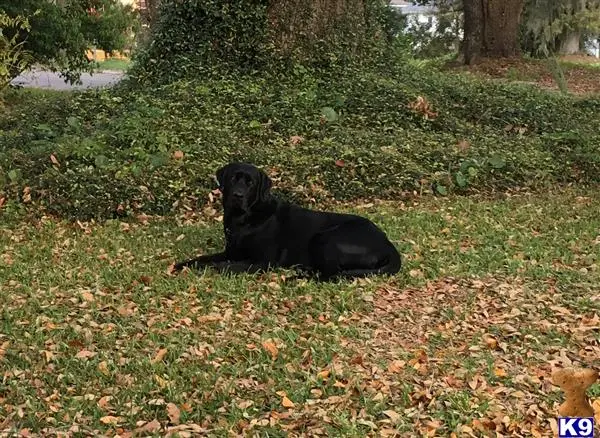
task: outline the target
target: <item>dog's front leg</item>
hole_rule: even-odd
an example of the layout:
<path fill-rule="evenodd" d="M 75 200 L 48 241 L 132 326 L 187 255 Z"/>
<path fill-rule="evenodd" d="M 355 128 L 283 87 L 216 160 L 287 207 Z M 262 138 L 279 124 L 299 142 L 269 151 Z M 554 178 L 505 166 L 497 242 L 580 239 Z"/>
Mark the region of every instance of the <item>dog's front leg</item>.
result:
<path fill-rule="evenodd" d="M 201 269 L 205 267 L 215 267 L 222 263 L 227 262 L 227 257 L 225 252 L 215 253 L 217 254 L 199 256 L 199 257 L 177 263 L 174 265 L 173 272 L 181 271 L 184 267 L 196 269 Z"/>

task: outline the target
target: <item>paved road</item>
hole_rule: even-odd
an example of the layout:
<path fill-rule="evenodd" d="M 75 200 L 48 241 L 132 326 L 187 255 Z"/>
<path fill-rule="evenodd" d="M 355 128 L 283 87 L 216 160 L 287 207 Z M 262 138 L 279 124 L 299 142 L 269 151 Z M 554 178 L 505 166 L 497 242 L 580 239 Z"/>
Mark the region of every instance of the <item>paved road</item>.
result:
<path fill-rule="evenodd" d="M 71 85 L 65 82 L 63 78 L 59 76 L 59 74 L 46 71 L 38 71 L 25 72 L 13 80 L 12 84 L 28 87 L 59 90 L 67 90 L 104 87 L 114 84 L 124 77 L 124 72 L 110 71 L 98 72 L 91 75 L 87 73 L 82 74 L 81 79 L 82 85 Z"/>

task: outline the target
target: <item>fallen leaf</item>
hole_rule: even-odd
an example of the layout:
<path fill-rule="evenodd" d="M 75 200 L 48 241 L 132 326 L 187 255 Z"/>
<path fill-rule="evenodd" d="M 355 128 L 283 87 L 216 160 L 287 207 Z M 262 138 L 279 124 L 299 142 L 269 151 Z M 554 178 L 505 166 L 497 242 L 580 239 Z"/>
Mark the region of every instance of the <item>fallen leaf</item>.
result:
<path fill-rule="evenodd" d="M 328 378 L 330 374 L 330 370 L 323 370 L 317 374 L 317 377 L 319 377 L 323 379 L 327 379 Z"/>
<path fill-rule="evenodd" d="M 50 351 L 46 350 L 43 351 L 45 358 L 46 362 L 50 362 L 53 358 L 54 357 L 54 353 Z"/>
<path fill-rule="evenodd" d="M 282 399 L 282 405 L 287 408 L 291 408 L 295 407 L 295 405 L 288 397 L 284 396 Z"/>
<path fill-rule="evenodd" d="M 92 352 L 84 349 L 84 350 L 79 351 L 76 355 L 76 358 L 82 359 L 85 358 L 89 358 L 93 357 L 97 354 L 96 352 Z"/>
<path fill-rule="evenodd" d="M 343 167 L 345 166 L 345 162 L 343 160 L 339 159 L 335 161 L 335 165 L 338 167 Z"/>
<path fill-rule="evenodd" d="M 4 341 L 0 346 L 0 360 L 2 360 L 7 351 L 10 344 L 10 341 Z"/>
<path fill-rule="evenodd" d="M 424 276 L 423 272 L 421 270 L 417 269 L 413 269 L 409 271 L 409 276 L 413 278 L 423 278 Z"/>
<path fill-rule="evenodd" d="M 463 152 L 468 150 L 469 148 L 470 150 L 470 143 L 466 140 L 462 139 L 464 140 L 459 141 L 457 145 L 458 149 Z"/>
<path fill-rule="evenodd" d="M 163 360 L 168 351 L 168 349 L 164 348 L 165 349 L 160 349 L 155 356 L 151 361 L 152 364 L 155 364 Z"/>
<path fill-rule="evenodd" d="M 488 348 L 493 349 L 497 349 L 498 347 L 498 342 L 493 336 L 489 335 L 485 335 L 483 338 L 485 343 Z"/>
<path fill-rule="evenodd" d="M 393 373 L 397 373 L 401 371 L 406 365 L 406 361 L 400 360 L 393 360 L 388 366 L 388 372 Z"/>
<path fill-rule="evenodd" d="M 363 363 L 363 357 L 362 355 L 358 355 L 356 356 L 350 360 L 350 364 L 357 365 L 362 365 Z"/>
<path fill-rule="evenodd" d="M 174 275 L 175 267 L 175 263 L 173 263 L 169 265 L 167 269 L 166 274 L 170 276 Z"/>
<path fill-rule="evenodd" d="M 110 372 L 108 368 L 108 365 L 106 361 L 103 361 L 98 364 L 98 369 L 103 375 L 107 376 L 111 373 Z"/>
<path fill-rule="evenodd" d="M 181 159 L 185 156 L 184 155 L 183 151 L 179 150 L 178 150 L 173 153 L 173 157 L 176 159 Z"/>
<path fill-rule="evenodd" d="M 109 403 L 112 398 L 112 396 L 102 396 L 98 401 L 98 405 L 101 409 L 105 409 L 108 407 Z"/>
<path fill-rule="evenodd" d="M 304 141 L 304 137 L 295 135 L 290 137 L 290 143 L 293 147 L 294 146 Z"/>
<path fill-rule="evenodd" d="M 57 159 L 54 154 L 51 154 L 50 157 L 51 162 L 57 166 L 60 166 L 60 164 L 58 160 Z"/>
<path fill-rule="evenodd" d="M 274 342 L 270 339 L 268 339 L 262 343 L 263 348 L 268 351 L 271 356 L 272 360 L 276 359 L 278 355 L 278 349 Z"/>
<path fill-rule="evenodd" d="M 254 402 L 251 400 L 244 400 L 238 403 L 238 407 L 243 410 L 247 409 L 253 405 L 254 405 Z"/>
<path fill-rule="evenodd" d="M 507 375 L 507 371 L 502 368 L 497 367 L 495 368 L 494 369 L 494 375 L 497 377 L 506 377 Z"/>
<path fill-rule="evenodd" d="M 81 293 L 81 295 L 85 301 L 90 302 L 94 301 L 94 296 L 91 292 L 85 291 Z"/>
<path fill-rule="evenodd" d="M 25 187 L 23 190 L 23 195 L 22 200 L 24 203 L 28 203 L 31 202 L 31 191 L 30 187 Z"/>
<path fill-rule="evenodd" d="M 136 428 L 134 432 L 136 435 L 145 432 L 153 433 L 158 431 L 161 429 L 161 425 L 159 421 L 155 419 L 150 422 L 140 427 Z"/>
<path fill-rule="evenodd" d="M 117 417 L 109 415 L 110 416 L 105 416 L 100 418 L 100 422 L 101 422 L 104 424 L 110 424 L 115 425 L 121 421 L 123 420 L 119 417 Z"/>
<path fill-rule="evenodd" d="M 401 418 L 399 414 L 393 410 L 386 410 L 382 412 L 389 418 L 391 419 L 393 423 L 395 423 L 399 422 L 400 418 Z"/>
<path fill-rule="evenodd" d="M 180 420 L 180 411 L 178 407 L 173 403 L 168 403 L 166 407 L 169 418 L 173 424 L 179 424 Z"/>

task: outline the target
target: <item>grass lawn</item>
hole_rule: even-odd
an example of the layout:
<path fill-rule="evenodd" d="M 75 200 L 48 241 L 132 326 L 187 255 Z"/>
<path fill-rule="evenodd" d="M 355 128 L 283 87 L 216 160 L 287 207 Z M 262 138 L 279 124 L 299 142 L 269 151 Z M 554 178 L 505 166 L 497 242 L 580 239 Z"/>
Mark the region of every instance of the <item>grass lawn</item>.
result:
<path fill-rule="evenodd" d="M 107 70 L 125 71 L 130 67 L 131 61 L 127 59 L 110 59 L 110 58 L 104 61 L 98 62 L 99 67 L 98 68 L 100 71 Z"/>
<path fill-rule="evenodd" d="M 56 432 L 129 436 L 135 431 L 162 436 L 166 434 L 226 436 L 245 434 L 268 436 L 462 436 L 555 436 L 557 408 L 564 395 L 548 381 L 554 364 L 599 365 L 600 195 L 597 189 L 558 189 L 553 193 L 512 195 L 494 199 L 473 197 L 419 198 L 404 204 L 375 202 L 335 208 L 363 213 L 382 225 L 406 257 L 402 273 L 396 277 L 324 285 L 291 278 L 285 271 L 261 276 L 222 277 L 211 273 L 168 276 L 167 269 L 172 260 L 221 248 L 223 239 L 218 214 L 168 218 L 140 217 L 131 222 L 73 223 L 46 218 L 36 222 L 5 214 L 0 231 L 0 430 L 49 435 Z M 590 395 L 600 397 L 600 385 L 594 385 Z"/>

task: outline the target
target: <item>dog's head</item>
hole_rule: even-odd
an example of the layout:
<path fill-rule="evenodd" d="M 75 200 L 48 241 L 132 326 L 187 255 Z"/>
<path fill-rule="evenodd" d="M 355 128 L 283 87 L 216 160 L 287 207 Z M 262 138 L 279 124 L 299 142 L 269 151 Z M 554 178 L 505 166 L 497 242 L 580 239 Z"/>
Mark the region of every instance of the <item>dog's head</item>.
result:
<path fill-rule="evenodd" d="M 240 210 L 245 212 L 249 212 L 254 208 L 269 199 L 272 182 L 266 173 L 265 173 L 253 165 L 245 163 L 231 163 L 217 170 L 216 176 L 223 196 L 223 202 L 225 211 L 233 211 Z"/>

